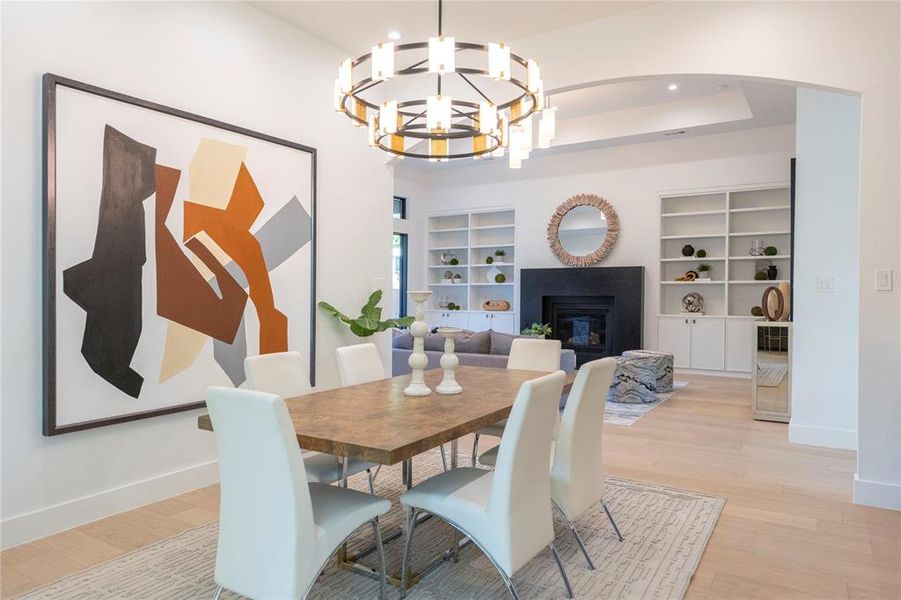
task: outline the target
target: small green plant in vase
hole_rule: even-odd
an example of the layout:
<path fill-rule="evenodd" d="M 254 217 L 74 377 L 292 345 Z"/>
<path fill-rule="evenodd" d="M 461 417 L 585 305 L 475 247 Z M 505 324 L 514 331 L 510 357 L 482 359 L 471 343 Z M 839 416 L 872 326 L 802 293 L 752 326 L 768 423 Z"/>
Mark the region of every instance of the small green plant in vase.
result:
<path fill-rule="evenodd" d="M 376 290 L 370 296 L 366 304 L 362 307 L 360 316 L 356 318 L 351 318 L 339 311 L 328 303 L 322 301 L 317 304 L 323 311 L 345 323 L 355 335 L 361 338 L 367 338 L 376 333 L 383 332 L 390 328 L 408 328 L 415 319 L 411 316 L 395 319 L 381 320 L 381 309 L 378 305 L 382 297 L 382 290 Z"/>
<path fill-rule="evenodd" d="M 709 280 L 711 275 L 712 268 L 711 264 L 703 263 L 696 268 L 699 274 L 698 280 Z"/>
<path fill-rule="evenodd" d="M 502 263 L 504 262 L 505 252 L 503 249 L 499 249 L 495 251 L 494 256 L 494 262 L 498 263 Z"/>
<path fill-rule="evenodd" d="M 523 329 L 520 333 L 525 336 L 540 338 L 545 338 L 550 335 L 551 335 L 552 331 L 550 324 L 542 324 L 533 322 L 530 327 Z"/>

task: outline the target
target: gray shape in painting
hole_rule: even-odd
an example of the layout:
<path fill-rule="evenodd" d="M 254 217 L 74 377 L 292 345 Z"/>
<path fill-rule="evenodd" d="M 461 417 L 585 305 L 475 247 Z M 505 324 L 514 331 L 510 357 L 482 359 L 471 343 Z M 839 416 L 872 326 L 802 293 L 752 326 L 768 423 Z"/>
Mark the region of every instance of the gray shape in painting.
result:
<path fill-rule="evenodd" d="M 213 338 L 214 354 L 214 358 L 229 378 L 235 387 L 239 387 L 246 379 L 246 375 L 244 367 L 244 360 L 247 354 L 247 341 L 245 322 L 243 316 L 234 339 L 233 343 L 229 344 L 217 339 Z"/>
<path fill-rule="evenodd" d="M 285 205 L 253 234 L 260 244 L 268 271 L 271 272 L 299 250 L 311 240 L 311 217 L 295 195 Z M 236 263 L 230 262 L 225 268 L 242 287 L 246 288 L 248 284 L 244 273 Z"/>

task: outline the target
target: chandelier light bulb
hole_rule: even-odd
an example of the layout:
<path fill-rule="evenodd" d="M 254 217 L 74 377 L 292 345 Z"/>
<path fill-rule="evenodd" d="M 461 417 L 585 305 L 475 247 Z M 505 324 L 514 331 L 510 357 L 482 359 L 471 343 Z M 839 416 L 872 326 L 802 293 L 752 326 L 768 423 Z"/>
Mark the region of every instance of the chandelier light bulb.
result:
<path fill-rule="evenodd" d="M 499 116 L 499 123 L 500 145 L 501 149 L 508 146 L 509 138 L 509 120 L 505 114 L 501 113 Z"/>
<path fill-rule="evenodd" d="M 341 86 L 340 82 L 337 78 L 334 83 L 334 96 L 333 107 L 336 112 L 343 112 L 343 94 L 341 90 Z"/>
<path fill-rule="evenodd" d="M 380 132 L 384 134 L 393 134 L 397 132 L 397 126 L 398 106 L 397 101 L 386 101 L 381 104 L 379 111 Z"/>
<path fill-rule="evenodd" d="M 449 130 L 451 125 L 452 103 L 451 97 L 447 96 L 437 95 L 437 96 L 427 96 L 427 108 L 426 112 L 427 128 L 432 131 L 437 130 Z"/>
<path fill-rule="evenodd" d="M 556 107 L 548 107 L 542 113 L 542 117 L 539 123 L 539 147 L 544 148 L 550 147 L 552 141 L 555 137 L 556 131 Z"/>
<path fill-rule="evenodd" d="M 349 57 L 340 63 L 338 81 L 339 79 L 340 91 L 343 93 L 349 93 L 352 89 L 353 85 L 352 80 L 352 60 Z"/>
<path fill-rule="evenodd" d="M 384 81 L 395 76 L 395 47 L 393 42 L 381 43 L 371 48 L 371 77 L 373 81 Z"/>
<path fill-rule="evenodd" d="M 455 38 L 451 37 L 438 36 L 429 38 L 428 45 L 428 72 L 442 75 L 455 72 Z"/>
<path fill-rule="evenodd" d="M 481 101 L 479 104 L 479 131 L 483 134 L 491 134 L 496 132 L 498 127 L 497 107 L 492 103 L 485 101 Z"/>
<path fill-rule="evenodd" d="M 369 147 L 378 147 L 378 127 L 377 122 L 378 120 L 375 114 L 370 114 L 368 121 L 368 131 Z"/>
<path fill-rule="evenodd" d="M 511 77 L 511 69 L 510 48 L 501 43 L 488 43 L 488 76 L 496 80 L 504 80 L 509 81 Z"/>

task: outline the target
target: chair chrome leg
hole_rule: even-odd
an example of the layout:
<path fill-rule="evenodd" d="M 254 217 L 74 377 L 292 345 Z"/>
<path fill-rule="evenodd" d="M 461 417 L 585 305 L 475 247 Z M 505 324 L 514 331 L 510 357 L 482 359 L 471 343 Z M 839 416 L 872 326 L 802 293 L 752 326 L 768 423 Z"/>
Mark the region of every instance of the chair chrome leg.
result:
<path fill-rule="evenodd" d="M 371 495 L 375 495 L 374 484 L 374 478 L 370 468 L 366 470 L 366 471 L 368 479 L 368 483 L 370 492 Z"/>
<path fill-rule="evenodd" d="M 417 515 L 419 511 L 418 509 L 411 509 L 407 528 L 402 561 L 400 596 L 401 599 L 405 598 L 407 590 L 410 572 L 410 553 L 412 542 L 413 531 L 415 527 Z"/>
<path fill-rule="evenodd" d="M 342 457 L 342 486 L 347 489 L 348 486 L 348 457 Z"/>
<path fill-rule="evenodd" d="M 579 534 L 574 524 L 565 514 L 556 502 L 552 501 L 552 503 L 569 527 L 588 564 L 590 570 L 595 570 L 596 568 Z"/>
<path fill-rule="evenodd" d="M 472 463 L 472 467 L 476 467 L 478 452 L 479 440 L 480 434 L 475 432 L 472 453 L 472 457 L 471 461 Z"/>
<path fill-rule="evenodd" d="M 375 518 L 371 520 L 378 555 L 379 565 L 379 600 L 386 600 L 387 590 L 387 575 L 385 557 L 378 519 Z"/>
<path fill-rule="evenodd" d="M 377 465 L 374 472 L 372 476 L 373 481 L 375 481 L 379 474 L 382 465 L 378 464 L 380 465 Z"/>
<path fill-rule="evenodd" d="M 553 557 L 558 567 L 565 586 L 568 598 L 572 599 L 574 596 L 570 582 L 558 553 L 553 543 L 549 546 Z"/>
<path fill-rule="evenodd" d="M 445 449 L 443 443 L 440 447 L 441 458 L 443 467 L 443 469 L 445 472 L 448 470 L 448 466 Z"/>
<path fill-rule="evenodd" d="M 624 537 L 621 532 L 606 503 L 602 499 L 601 505 L 606 514 L 618 537 L 620 542 L 624 541 Z"/>
<path fill-rule="evenodd" d="M 221 594 L 223 590 L 223 586 L 218 586 L 213 596 L 213 600 L 219 600 Z"/>

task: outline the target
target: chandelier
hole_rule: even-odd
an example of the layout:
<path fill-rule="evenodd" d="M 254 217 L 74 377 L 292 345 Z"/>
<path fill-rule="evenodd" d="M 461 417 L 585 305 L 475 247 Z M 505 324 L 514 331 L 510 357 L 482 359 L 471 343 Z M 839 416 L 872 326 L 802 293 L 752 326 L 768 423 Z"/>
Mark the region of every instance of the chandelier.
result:
<path fill-rule="evenodd" d="M 442 34 L 442 0 L 438 0 L 438 37 L 430 37 L 427 42 L 400 43 L 381 42 L 356 59 L 347 58 L 340 65 L 334 91 L 335 110 L 348 116 L 355 126 L 368 128 L 369 145 L 397 157 L 409 157 L 441 162 L 453 159 L 502 157 L 508 152 L 510 168 L 519 168 L 533 149 L 533 114 L 542 113 L 538 128 L 538 148 L 548 148 L 555 135 L 555 107 L 550 107 L 544 92 L 538 62 L 518 56 L 502 43 L 477 44 L 457 41 Z M 405 77 L 410 85 L 394 87 L 416 91 L 410 99 L 398 99 L 388 88 Z M 442 93 L 451 83 L 459 92 Z M 468 94 L 462 97 L 459 91 L 464 83 Z"/>

